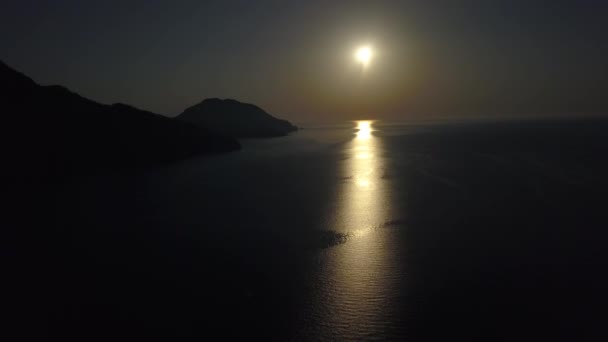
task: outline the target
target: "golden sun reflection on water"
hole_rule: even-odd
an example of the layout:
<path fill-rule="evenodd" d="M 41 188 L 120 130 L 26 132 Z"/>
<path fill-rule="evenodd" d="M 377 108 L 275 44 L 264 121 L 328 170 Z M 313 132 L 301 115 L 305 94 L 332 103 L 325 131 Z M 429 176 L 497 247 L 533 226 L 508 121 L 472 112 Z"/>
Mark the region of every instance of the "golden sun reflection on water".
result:
<path fill-rule="evenodd" d="M 396 265 L 392 237 L 387 229 L 381 229 L 392 217 L 390 188 L 383 179 L 385 164 L 382 141 L 374 135 L 373 121 L 357 121 L 355 138 L 343 147 L 346 155 L 341 168 L 341 179 L 348 179 L 341 186 L 329 228 L 348 237 L 345 243 L 325 250 L 320 257 L 323 261 L 318 280 L 316 309 L 321 321 L 316 337 L 321 340 L 332 340 L 341 337 L 348 336 L 355 340 L 360 340 L 373 335 L 381 336 L 390 315 L 386 309 L 391 304 L 390 289 L 395 286 Z M 357 335 L 363 331 L 366 335 Z"/>
<path fill-rule="evenodd" d="M 372 130 L 371 127 L 372 121 L 358 121 L 357 123 L 357 127 L 358 131 L 356 135 L 356 139 L 363 140 L 370 139 Z"/>
<path fill-rule="evenodd" d="M 372 140 L 372 125 L 373 121 L 357 121 L 357 132 L 355 138 L 352 143 L 350 164 L 349 171 L 353 173 L 353 177 L 357 186 L 363 188 L 369 188 L 375 185 L 377 177 L 375 177 L 380 166 L 378 160 L 376 159 L 377 149 L 376 141 Z M 361 195 L 352 194 L 347 197 L 354 199 L 361 204 L 367 207 L 371 206 L 373 201 L 369 199 L 361 199 Z"/>

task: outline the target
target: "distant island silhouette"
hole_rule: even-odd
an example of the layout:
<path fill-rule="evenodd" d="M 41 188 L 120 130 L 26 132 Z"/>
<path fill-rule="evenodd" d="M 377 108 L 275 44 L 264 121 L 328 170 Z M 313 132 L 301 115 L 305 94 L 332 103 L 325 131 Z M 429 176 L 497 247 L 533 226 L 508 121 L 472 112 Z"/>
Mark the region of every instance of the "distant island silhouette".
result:
<path fill-rule="evenodd" d="M 252 138 L 275 137 L 284 136 L 299 129 L 287 121 L 276 118 L 255 105 L 241 102 L 231 99 L 224 99 L 213 98 L 205 100 L 185 110 L 176 118 L 182 121 L 192 123 L 204 127 L 208 127 L 213 129 L 220 133 L 239 138 Z"/>
<path fill-rule="evenodd" d="M 143 166 L 170 162 L 202 154 L 227 152 L 241 149 L 240 143 L 233 137 L 269 137 L 282 136 L 298 129 L 287 121 L 277 119 L 256 106 L 232 100 L 208 99 L 197 105 L 187 109 L 176 119 L 146 111 L 124 104 L 105 105 L 83 97 L 62 86 L 55 85 L 43 86 L 0 61 L 0 104 L 7 115 L 8 131 L 5 137 L 11 143 L 9 157 L 15 176 L 29 181 L 60 178 L 83 171 L 118 167 Z"/>

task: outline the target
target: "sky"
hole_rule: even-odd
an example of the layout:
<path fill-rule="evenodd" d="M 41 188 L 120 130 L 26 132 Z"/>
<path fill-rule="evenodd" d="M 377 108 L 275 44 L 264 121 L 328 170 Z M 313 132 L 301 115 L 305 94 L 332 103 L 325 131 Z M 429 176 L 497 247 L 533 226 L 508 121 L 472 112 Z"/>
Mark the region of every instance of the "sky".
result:
<path fill-rule="evenodd" d="M 352 119 L 374 119 L 400 121 L 474 117 L 488 118 L 507 117 L 608 116 L 608 1 L 536 1 L 530 0 L 440 1 L 268 1 L 52 0 L 3 0 L 0 4 L 0 59 L 42 84 L 61 84 L 82 95 L 103 103 L 121 102 L 173 117 L 188 107 L 210 97 L 231 98 L 256 104 L 276 116 L 296 122 L 333 122 Z M 365 68 L 354 59 L 355 50 L 363 44 L 372 47 L 374 57 Z"/>

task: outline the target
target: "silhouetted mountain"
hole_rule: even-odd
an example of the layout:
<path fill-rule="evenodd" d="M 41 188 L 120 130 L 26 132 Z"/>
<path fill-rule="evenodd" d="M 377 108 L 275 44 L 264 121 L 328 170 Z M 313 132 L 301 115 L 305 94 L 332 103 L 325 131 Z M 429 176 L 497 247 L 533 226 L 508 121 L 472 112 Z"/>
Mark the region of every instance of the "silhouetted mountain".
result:
<path fill-rule="evenodd" d="M 286 120 L 277 119 L 255 105 L 240 102 L 230 99 L 221 100 L 213 97 L 213 99 L 207 99 L 200 103 L 187 109 L 177 117 L 178 119 L 213 129 L 221 133 L 241 138 L 264 137 L 274 137 L 286 135 L 298 129 Z"/>
<path fill-rule="evenodd" d="M 59 177 L 84 170 L 122 166 L 135 166 L 157 164 L 189 157 L 196 154 L 232 151 L 240 148 L 239 143 L 235 140 L 187 123 L 138 109 L 124 104 L 104 105 L 82 97 L 61 86 L 40 86 L 29 78 L 0 62 L 0 106 L 5 114 L 3 125 L 7 131 L 3 138 L 8 138 L 4 145 L 11 161 L 7 166 L 18 177 L 23 177 L 27 180 Z"/>

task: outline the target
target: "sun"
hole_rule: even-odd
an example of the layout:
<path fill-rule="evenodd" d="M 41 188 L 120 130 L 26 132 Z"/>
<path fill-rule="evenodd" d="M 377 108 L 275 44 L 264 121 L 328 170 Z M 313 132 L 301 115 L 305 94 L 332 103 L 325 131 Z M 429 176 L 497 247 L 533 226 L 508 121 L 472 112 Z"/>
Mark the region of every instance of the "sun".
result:
<path fill-rule="evenodd" d="M 355 57 L 357 61 L 361 63 L 363 66 L 367 66 L 371 60 L 371 59 L 373 55 L 372 49 L 368 46 L 362 46 L 357 49 L 355 53 Z"/>

